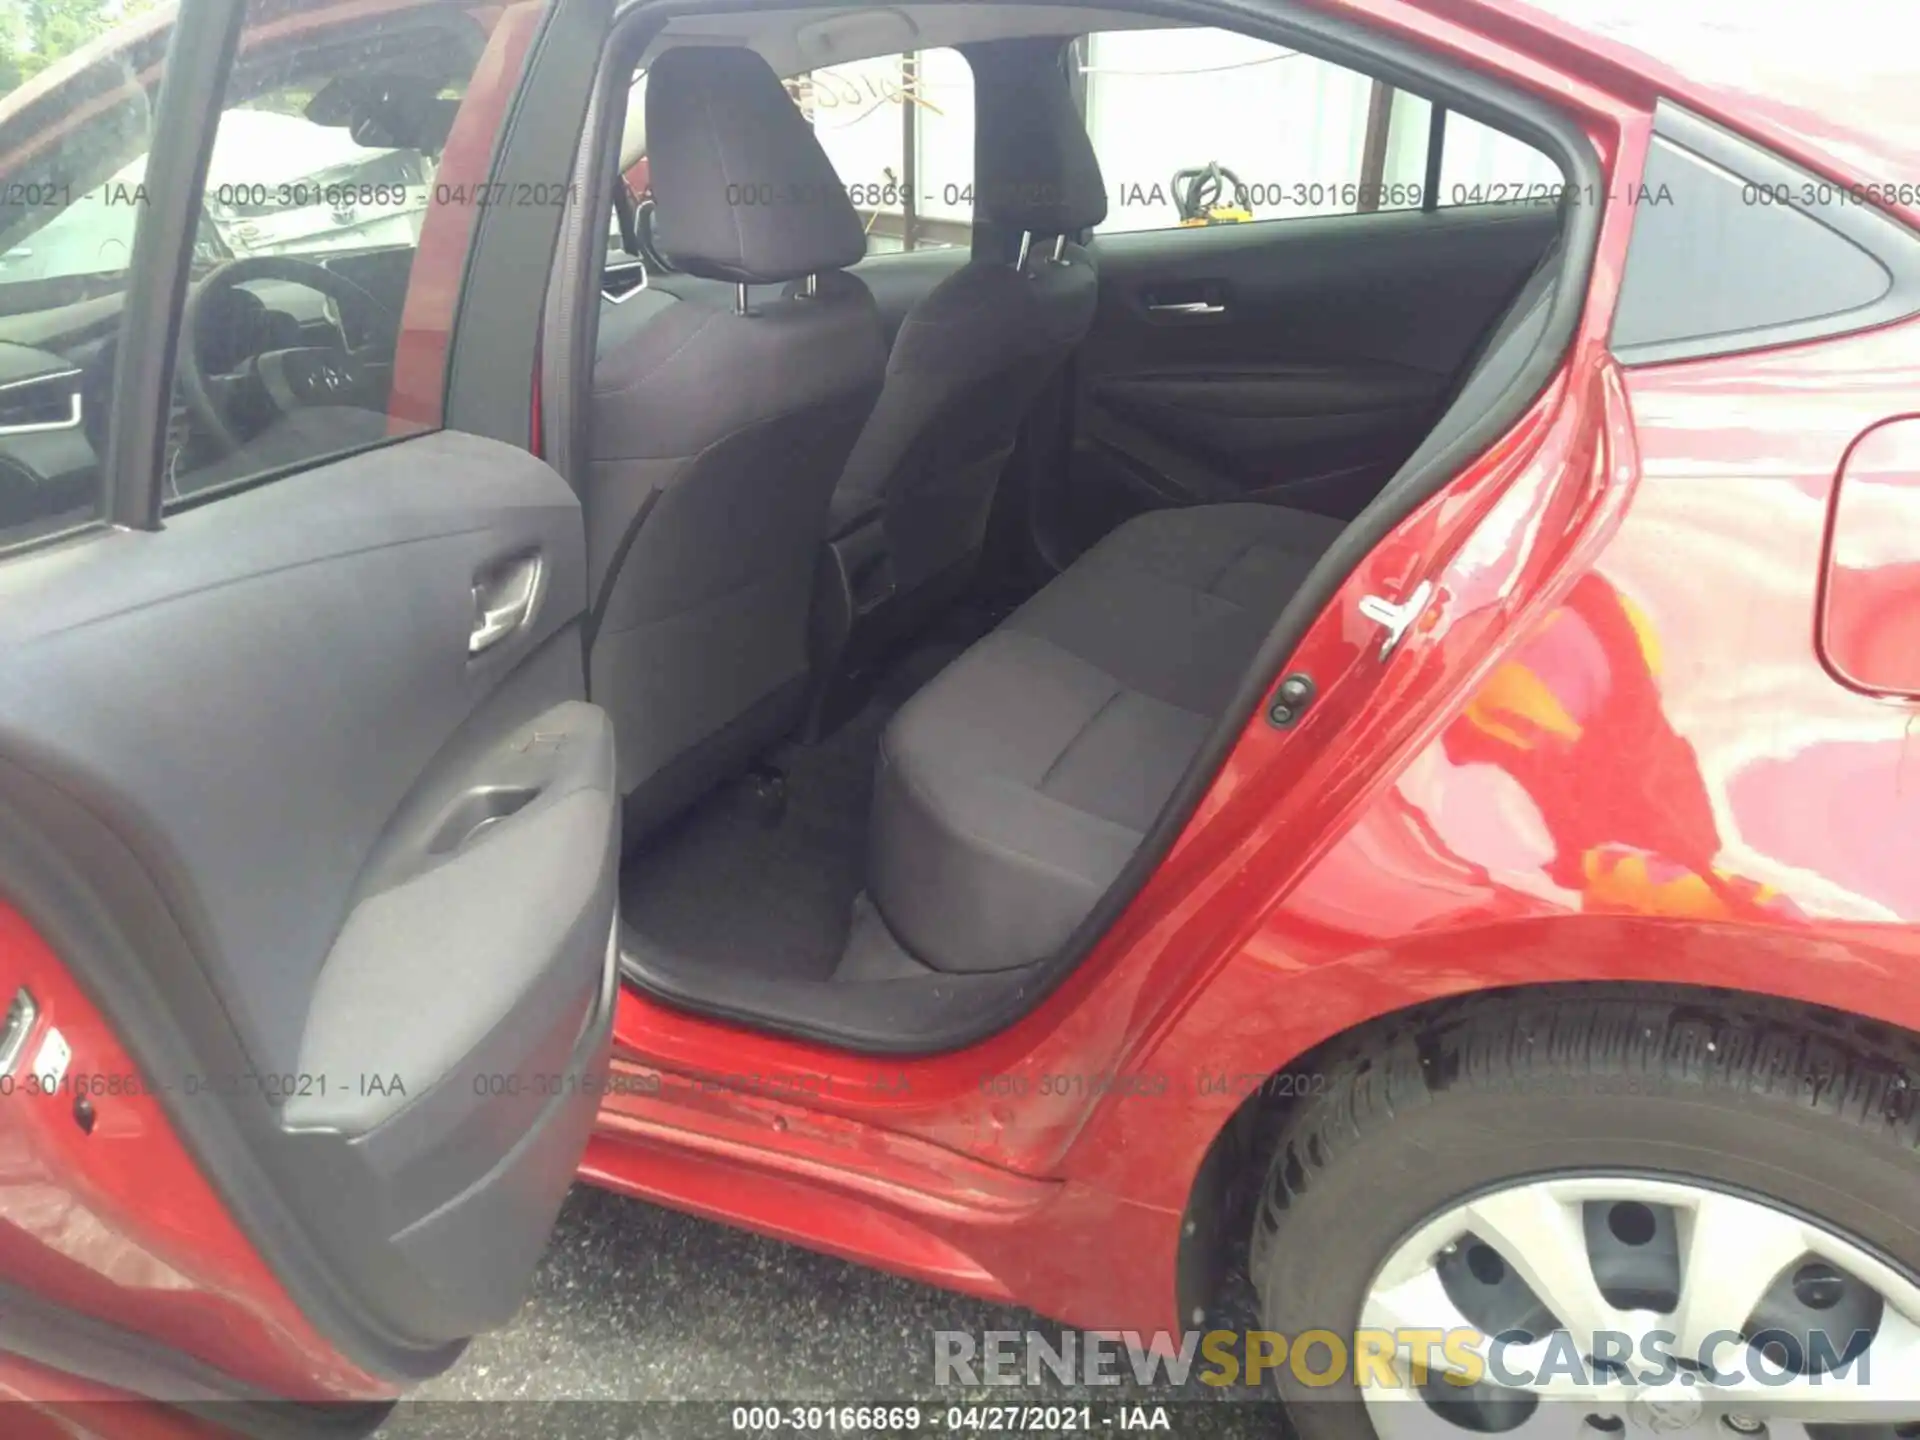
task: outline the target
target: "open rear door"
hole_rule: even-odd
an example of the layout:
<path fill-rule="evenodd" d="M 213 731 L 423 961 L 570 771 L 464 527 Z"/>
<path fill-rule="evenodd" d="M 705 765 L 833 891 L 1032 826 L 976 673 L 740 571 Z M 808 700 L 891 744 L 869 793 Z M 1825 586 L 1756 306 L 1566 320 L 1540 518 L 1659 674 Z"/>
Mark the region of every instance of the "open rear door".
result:
<path fill-rule="evenodd" d="M 370 1399 L 449 1363 L 465 1336 L 507 1320 L 518 1304 L 589 1134 L 612 1021 L 618 827 L 611 728 L 583 693 L 584 529 L 575 493 L 527 447 L 539 306 L 608 6 L 595 0 L 305 2 L 186 0 L 177 23 L 140 21 L 93 63 L 0 103 L 0 163 L 10 196 L 29 183 L 106 201 L 45 216 L 0 215 L 0 248 L 52 267 L 15 284 L 1 266 L 0 502 L 0 1005 L 13 1001 L 0 1042 L 0 1148 L 39 1186 L 34 1207 L 0 1199 L 0 1350 L 139 1390 Z M 120 203 L 132 207 L 138 239 L 112 259 Z"/>

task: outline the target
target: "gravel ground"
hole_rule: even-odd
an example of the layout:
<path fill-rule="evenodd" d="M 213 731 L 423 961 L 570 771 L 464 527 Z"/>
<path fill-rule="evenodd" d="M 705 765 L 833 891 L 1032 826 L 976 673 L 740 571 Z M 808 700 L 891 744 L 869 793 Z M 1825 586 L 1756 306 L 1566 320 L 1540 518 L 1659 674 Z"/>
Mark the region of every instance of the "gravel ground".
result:
<path fill-rule="evenodd" d="M 737 1402 L 925 1402 L 933 1433 L 953 1433 L 937 1420 L 955 1402 L 1062 1402 L 1093 1399 L 1103 1407 L 1167 1404 L 1173 1435 L 1272 1436 L 1275 1418 L 1262 1407 L 1218 1403 L 1139 1387 L 954 1393 L 933 1387 L 933 1331 L 1039 1330 L 1054 1338 L 1059 1328 L 1028 1313 L 961 1297 L 583 1186 L 569 1197 L 530 1297 L 511 1328 L 476 1340 L 456 1368 L 427 1384 L 380 1429 L 381 1440 L 474 1435 L 582 1436 L 717 1435 L 735 1432 L 732 1409 Z"/>

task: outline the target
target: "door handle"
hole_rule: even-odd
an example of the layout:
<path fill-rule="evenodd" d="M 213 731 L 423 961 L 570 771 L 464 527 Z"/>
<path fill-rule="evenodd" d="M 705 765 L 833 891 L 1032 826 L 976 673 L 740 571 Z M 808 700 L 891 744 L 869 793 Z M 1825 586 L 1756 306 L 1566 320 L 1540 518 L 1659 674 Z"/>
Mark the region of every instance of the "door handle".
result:
<path fill-rule="evenodd" d="M 1202 299 L 1198 300 L 1171 302 L 1150 302 L 1146 307 L 1150 313 L 1199 317 L 1224 315 L 1228 307 L 1224 303 Z"/>
<path fill-rule="evenodd" d="M 494 646 L 525 625 L 537 610 L 544 576 L 544 563 L 538 551 L 514 557 L 477 575 L 472 586 L 474 621 L 469 640 L 469 655 L 476 655 Z"/>

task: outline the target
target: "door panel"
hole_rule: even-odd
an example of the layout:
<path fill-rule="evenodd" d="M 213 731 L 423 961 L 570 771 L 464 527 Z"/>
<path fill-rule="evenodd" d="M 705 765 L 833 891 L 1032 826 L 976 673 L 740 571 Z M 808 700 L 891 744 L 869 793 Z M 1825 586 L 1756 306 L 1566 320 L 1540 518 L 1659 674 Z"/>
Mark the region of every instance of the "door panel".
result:
<path fill-rule="evenodd" d="M 1063 492 L 1052 509 L 1070 554 L 1133 513 L 1161 506 L 1239 500 L 1266 500 L 1350 519 L 1364 507 L 1430 428 L 1482 335 L 1527 276 L 1558 228 L 1552 208 L 1478 206 L 1097 235 L 1091 246 L 1102 273 L 1099 310 L 1076 364 L 1074 438 Z"/>
<path fill-rule="evenodd" d="M 0 1079 L 109 1080 L 0 1110 L 0 1150 L 42 1160 L 46 1209 L 89 1218 L 85 1248 L 20 1208 L 0 1206 L 0 1288 L 11 1286 L 177 1371 L 256 1396 L 384 1398 L 390 1384 L 442 1370 L 472 1333 L 504 1322 L 517 1306 L 592 1127 L 612 1016 L 618 829 L 611 725 L 584 697 L 585 541 L 577 495 L 527 448 L 544 287 L 521 282 L 551 264 L 568 170 L 612 10 L 605 0 L 206 2 L 134 26 L 9 119 L 8 160 L 73 172 L 73 188 L 142 169 L 162 201 L 143 210 L 125 269 L 85 275 L 89 299 L 28 294 L 0 329 L 48 349 L 44 383 L 73 389 L 70 444 L 90 452 L 99 503 L 57 540 L 36 529 L 0 560 L 0 910 L 33 944 L 0 945 L 0 996 L 37 990 L 26 1048 L 0 1057 Z M 138 1156 L 196 1166 L 208 1189 L 175 1185 L 155 1203 L 180 1212 L 150 1250 L 113 1248 L 142 1227 L 120 1184 Z M 385 229 L 343 232 L 325 167 L 386 164 L 396 152 L 430 182 L 357 199 Z M 130 127 L 90 99 L 103 83 L 150 123 Z M 375 263 L 393 282 L 372 295 L 340 278 Z M 64 1122 L 82 1142 L 57 1154 L 35 1141 Z M 136 1306 L 102 1304 L 133 1273 L 145 1287 Z M 269 1317 L 270 1343 L 252 1344 L 236 1314 Z M 185 1236 L 238 1237 L 210 1259 Z M 488 206 L 492 194 L 562 197 Z"/>
<path fill-rule="evenodd" d="M 49 938 L 84 934 L 81 911 L 132 943 L 56 948 L 98 996 L 255 1243 L 292 1227 L 276 1268 L 301 1301 L 335 1291 L 385 1368 L 432 1368 L 434 1351 L 512 1314 L 587 1137 L 611 1019 L 617 832 L 611 727 L 583 697 L 584 534 L 576 496 L 543 462 L 513 447 L 447 431 L 379 448 L 174 514 L 162 532 L 102 532 L 0 565 L 0 888 Z"/>

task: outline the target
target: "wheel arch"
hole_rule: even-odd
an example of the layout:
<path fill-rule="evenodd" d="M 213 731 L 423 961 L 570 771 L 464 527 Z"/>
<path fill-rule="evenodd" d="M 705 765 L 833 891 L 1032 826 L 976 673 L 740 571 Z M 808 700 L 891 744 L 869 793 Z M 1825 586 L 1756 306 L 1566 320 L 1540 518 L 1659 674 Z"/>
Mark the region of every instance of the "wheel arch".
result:
<path fill-rule="evenodd" d="M 1920 971 L 1909 983 L 1904 1005 L 1857 983 L 1864 957 L 1845 945 L 1813 947 L 1804 972 L 1773 964 L 1763 970 L 1749 947 L 1742 968 L 1745 982 L 1762 973 L 1775 987 L 1732 982 L 1704 951 L 1742 939 L 1751 947 L 1756 936 L 1693 937 L 1687 948 L 1694 963 L 1681 972 L 1656 960 L 1613 967 L 1620 973 L 1564 976 L 1471 985 L 1372 1012 L 1332 1029 L 1263 1069 L 1245 1059 L 1215 1073 L 1233 1083 L 1231 1103 L 1218 1113 L 1197 1161 L 1180 1172 L 1188 1178 L 1181 1204 L 1174 1279 L 1176 1312 L 1184 1325 L 1254 1326 L 1259 1322 L 1245 1274 L 1246 1246 L 1258 1197 L 1287 1119 L 1332 1058 L 1358 1049 L 1381 1048 L 1408 1029 L 1431 1029 L 1480 1003 L 1520 997 L 1659 1000 L 1710 1008 L 1758 1008 L 1785 1023 L 1909 1047 L 1920 1055 L 1920 1028 L 1913 1011 L 1920 1006 Z M 1856 967 L 1846 1006 L 1820 997 L 1835 994 L 1833 969 Z M 1785 956 L 1791 945 L 1769 946 Z"/>

